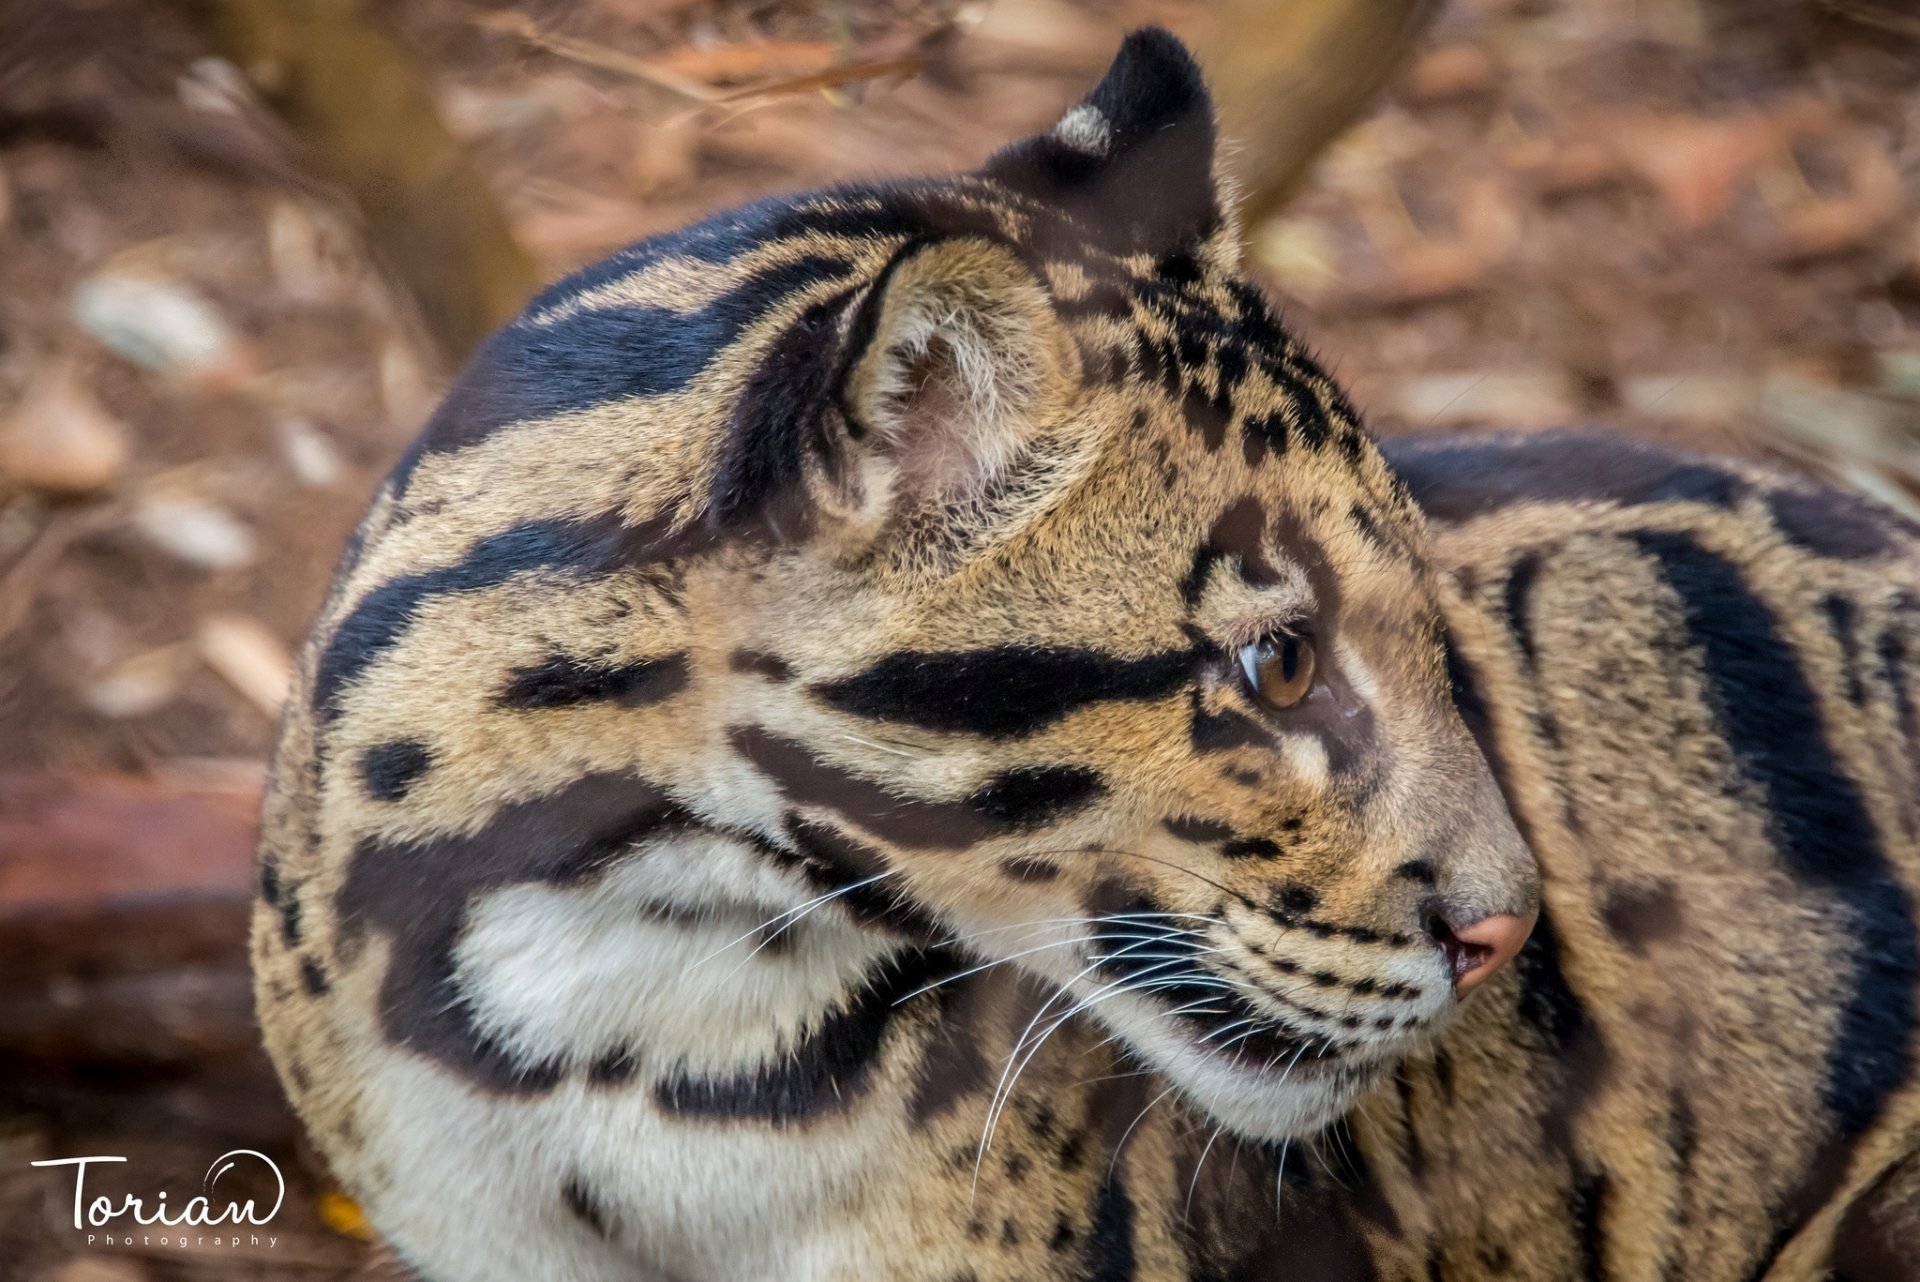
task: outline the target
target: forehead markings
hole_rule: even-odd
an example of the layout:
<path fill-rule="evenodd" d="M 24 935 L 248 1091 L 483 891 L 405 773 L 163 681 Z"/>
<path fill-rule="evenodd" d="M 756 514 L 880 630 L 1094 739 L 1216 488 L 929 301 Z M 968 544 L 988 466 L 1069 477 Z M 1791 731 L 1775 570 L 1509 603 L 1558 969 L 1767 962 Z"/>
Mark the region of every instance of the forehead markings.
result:
<path fill-rule="evenodd" d="M 951 800 L 903 796 L 882 783 L 814 754 L 808 745 L 776 735 L 757 725 L 736 725 L 727 731 L 728 742 L 736 752 L 775 784 L 790 805 L 825 807 L 893 845 L 921 849 L 962 849 L 993 837 L 1031 830 L 1059 820 L 1095 802 L 1107 789 L 1097 771 L 1075 765 L 1017 766 L 990 779 L 965 797 Z"/>
<path fill-rule="evenodd" d="M 1007 740 L 1034 735 L 1082 708 L 1110 701 L 1150 701 L 1170 696 L 1192 681 L 1201 656 L 1197 648 L 1163 651 L 1129 659 L 1086 647 L 1015 645 L 946 652 L 894 651 L 852 675 L 810 686 L 810 691 L 834 709 L 867 719 L 899 723 L 929 730 Z"/>

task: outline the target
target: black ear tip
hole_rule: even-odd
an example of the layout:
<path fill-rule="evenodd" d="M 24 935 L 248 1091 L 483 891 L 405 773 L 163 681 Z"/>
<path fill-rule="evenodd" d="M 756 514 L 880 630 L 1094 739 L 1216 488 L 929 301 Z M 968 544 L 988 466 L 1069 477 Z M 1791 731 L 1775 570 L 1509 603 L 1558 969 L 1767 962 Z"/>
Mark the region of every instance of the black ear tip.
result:
<path fill-rule="evenodd" d="M 1199 114 L 1211 122 L 1211 104 L 1202 70 L 1184 43 L 1163 27 L 1147 26 L 1132 31 L 1123 42 L 1108 72 L 1084 102 L 1108 119 L 1123 143 L 1151 131 Z"/>

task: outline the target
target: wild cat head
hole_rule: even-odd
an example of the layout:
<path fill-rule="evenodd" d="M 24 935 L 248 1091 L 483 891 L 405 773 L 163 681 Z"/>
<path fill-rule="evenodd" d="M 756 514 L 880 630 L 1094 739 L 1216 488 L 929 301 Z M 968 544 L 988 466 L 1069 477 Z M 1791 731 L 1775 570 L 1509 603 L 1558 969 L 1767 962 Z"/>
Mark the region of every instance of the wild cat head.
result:
<path fill-rule="evenodd" d="M 637 246 L 551 289 L 481 354 L 376 508 L 360 574 L 377 577 L 428 556 L 440 565 L 346 599 L 313 677 L 321 717 L 358 716 L 359 753 L 451 723 L 448 700 L 474 703 L 472 715 L 405 758 L 422 804 L 497 803 L 614 756 L 677 812 L 752 835 L 773 865 L 881 928 L 948 942 L 1036 974 L 1236 1131 L 1275 1138 L 1318 1126 L 1455 1008 L 1460 994 L 1520 948 L 1537 903 L 1534 866 L 1451 699 L 1424 521 L 1341 395 L 1240 272 L 1237 236 L 1215 168 L 1215 121 L 1198 69 L 1173 36 L 1151 29 L 1130 36 L 1101 84 L 1049 131 L 1010 146 L 974 172 L 771 200 Z M 474 697 L 463 657 L 485 650 L 511 669 Z"/>

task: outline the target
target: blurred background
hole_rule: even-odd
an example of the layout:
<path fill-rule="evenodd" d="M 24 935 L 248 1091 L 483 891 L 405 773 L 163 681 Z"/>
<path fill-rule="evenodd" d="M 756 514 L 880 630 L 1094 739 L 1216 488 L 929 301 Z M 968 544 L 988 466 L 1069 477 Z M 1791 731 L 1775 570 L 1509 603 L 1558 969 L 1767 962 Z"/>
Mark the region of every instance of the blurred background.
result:
<path fill-rule="evenodd" d="M 1920 516 L 1920 14 L 1908 0 L 364 0 L 0 0 L 0 1279 L 83 1281 L 399 1277 L 309 1161 L 256 1046 L 242 952 L 258 787 L 294 650 L 347 531 L 466 353 L 535 287 L 624 243 L 762 194 L 846 179 L 970 167 L 1004 141 L 1045 126 L 1093 82 L 1128 26 L 1161 21 L 1194 41 L 1211 67 L 1247 197 L 1250 265 L 1383 433 L 1588 423 L 1713 451 L 1779 456 Z M 271 1153 L 290 1181 L 274 1247 L 87 1249 L 70 1226 L 72 1182 L 27 1163 L 90 1153 L 131 1158 L 101 1189 L 197 1191 L 208 1161 L 233 1146 Z"/>

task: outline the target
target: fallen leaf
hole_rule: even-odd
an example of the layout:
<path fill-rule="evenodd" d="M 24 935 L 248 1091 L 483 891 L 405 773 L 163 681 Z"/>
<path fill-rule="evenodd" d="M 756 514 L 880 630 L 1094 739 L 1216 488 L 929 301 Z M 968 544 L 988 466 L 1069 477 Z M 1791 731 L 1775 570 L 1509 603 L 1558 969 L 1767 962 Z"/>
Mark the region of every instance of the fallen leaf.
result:
<path fill-rule="evenodd" d="M 345 475 L 346 465 L 338 450 L 324 432 L 304 418 L 293 417 L 280 420 L 277 428 L 283 457 L 295 476 L 302 484 L 312 487 L 325 487 L 336 483 Z"/>
<path fill-rule="evenodd" d="M 195 637 L 196 647 L 205 663 L 269 718 L 277 718 L 291 688 L 292 660 L 285 643 L 255 618 L 235 613 L 217 613 L 203 619 Z"/>
<path fill-rule="evenodd" d="M 372 1241 L 374 1236 L 370 1223 L 358 1203 L 341 1191 L 329 1190 L 322 1193 L 317 1200 L 317 1212 L 322 1223 L 333 1232 L 358 1241 Z"/>
<path fill-rule="evenodd" d="M 148 715 L 169 704 L 179 691 L 187 657 L 179 645 L 171 645 L 152 649 L 122 661 L 87 683 L 82 693 L 85 703 L 98 714 L 113 719 L 130 719 Z"/>
<path fill-rule="evenodd" d="M 98 403 L 82 379 L 76 362 L 62 359 L 52 364 L 30 385 L 21 401 L 0 422 L 0 478 L 31 488 L 64 495 L 87 495 L 111 487 L 123 473 L 131 455 L 129 430 Z"/>
<path fill-rule="evenodd" d="M 143 270 L 109 268 L 83 279 L 73 292 L 70 308 L 74 321 L 102 344 L 137 365 L 171 377 L 207 385 L 224 385 L 239 381 L 249 372 L 251 361 L 244 342 L 215 305 L 186 282 Z"/>
<path fill-rule="evenodd" d="M 1432 50 L 1417 58 L 1404 74 L 1401 90 L 1408 100 L 1417 103 L 1434 103 L 1481 93 L 1492 87 L 1499 70 L 1488 52 L 1472 44 L 1455 44 Z"/>
<path fill-rule="evenodd" d="M 151 495 L 142 498 L 133 511 L 133 525 L 152 542 L 181 560 L 206 569 L 222 570 L 239 569 L 251 564 L 256 556 L 256 542 L 251 530 L 230 512 L 209 502 L 191 496 Z"/>

